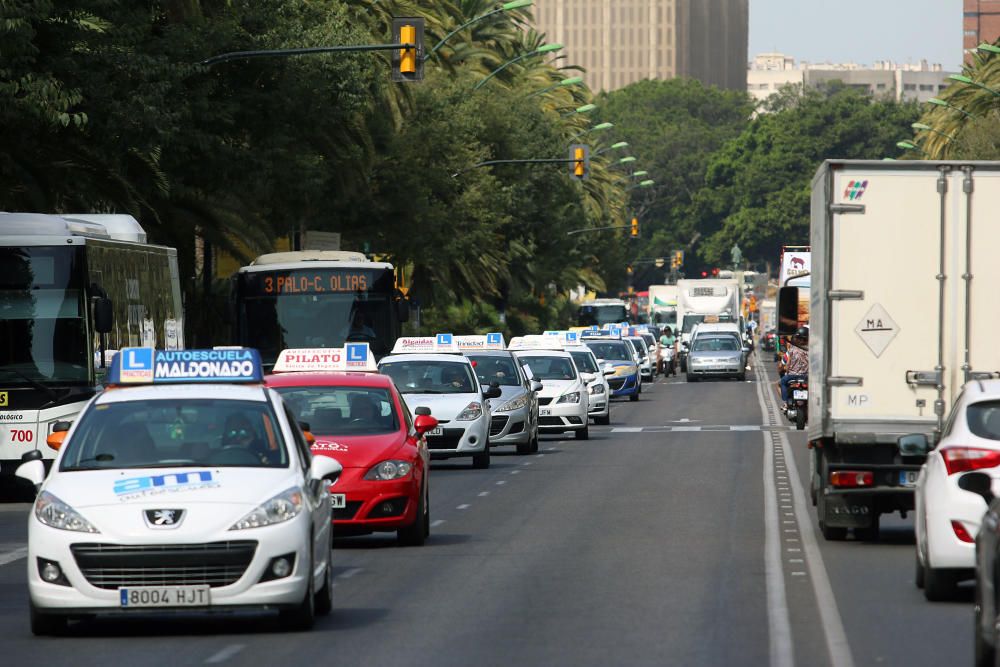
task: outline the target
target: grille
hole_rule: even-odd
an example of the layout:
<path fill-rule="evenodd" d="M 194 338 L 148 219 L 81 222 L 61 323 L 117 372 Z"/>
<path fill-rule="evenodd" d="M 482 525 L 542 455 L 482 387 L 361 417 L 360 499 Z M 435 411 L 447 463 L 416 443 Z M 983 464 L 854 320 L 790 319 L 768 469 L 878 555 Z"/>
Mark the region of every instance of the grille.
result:
<path fill-rule="evenodd" d="M 334 520 L 350 520 L 354 518 L 363 503 L 362 501 L 348 501 L 345 508 L 334 508 L 332 511 Z"/>
<path fill-rule="evenodd" d="M 513 435 L 514 434 L 522 433 L 524 430 L 524 421 L 519 421 L 514 424 L 511 428 L 509 434 Z"/>
<path fill-rule="evenodd" d="M 405 512 L 407 504 L 407 497 L 400 497 L 389 500 L 378 502 L 368 514 L 368 518 L 373 519 L 380 518 L 384 518 L 401 515 Z"/>
<path fill-rule="evenodd" d="M 609 378 L 608 382 L 610 389 L 614 390 L 618 390 L 622 388 L 625 383 L 627 378 Z"/>
<path fill-rule="evenodd" d="M 542 406 L 548 405 L 552 402 L 553 398 L 551 397 L 539 397 L 538 400 L 538 404 Z"/>
<path fill-rule="evenodd" d="M 460 428 L 444 428 L 442 436 L 427 436 L 427 440 L 428 448 L 432 450 L 437 449 L 457 449 L 465 430 Z"/>
<path fill-rule="evenodd" d="M 491 419 L 489 433 L 492 437 L 498 435 L 503 431 L 510 417 L 501 415 L 499 416 L 493 416 Z"/>
<path fill-rule="evenodd" d="M 563 426 L 564 423 L 561 417 L 539 417 L 539 426 Z"/>
<path fill-rule="evenodd" d="M 242 576 L 252 560 L 257 546 L 257 541 L 247 540 L 179 545 L 139 545 L 77 544 L 71 545 L 71 551 L 80 570 L 91 585 L 104 589 L 116 589 L 120 587 L 177 585 L 205 585 L 219 587 L 233 584 Z"/>

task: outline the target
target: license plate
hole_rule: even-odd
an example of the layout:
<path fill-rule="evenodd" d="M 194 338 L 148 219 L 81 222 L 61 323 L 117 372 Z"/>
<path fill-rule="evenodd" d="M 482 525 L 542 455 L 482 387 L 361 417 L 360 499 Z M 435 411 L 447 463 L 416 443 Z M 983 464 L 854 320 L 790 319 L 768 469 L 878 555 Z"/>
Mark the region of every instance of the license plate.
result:
<path fill-rule="evenodd" d="M 124 608 L 206 606 L 210 605 L 210 588 L 206 586 L 168 586 L 166 587 L 151 587 L 119 588 L 120 606 Z"/>
<path fill-rule="evenodd" d="M 900 480 L 899 482 L 900 486 L 909 487 L 915 487 L 919 473 L 919 471 L 900 471 Z"/>
<path fill-rule="evenodd" d="M 443 435 L 443 427 L 436 427 L 426 432 L 426 436 L 439 436 Z"/>
<path fill-rule="evenodd" d="M 808 400 L 808 390 L 793 390 L 793 399 L 798 400 Z"/>
<path fill-rule="evenodd" d="M 539 410 L 540 417 L 541 416 L 550 416 L 551 414 L 551 409 L 545 408 Z"/>
<path fill-rule="evenodd" d="M 346 494 L 331 494 L 330 496 L 332 509 L 342 509 L 346 508 Z"/>

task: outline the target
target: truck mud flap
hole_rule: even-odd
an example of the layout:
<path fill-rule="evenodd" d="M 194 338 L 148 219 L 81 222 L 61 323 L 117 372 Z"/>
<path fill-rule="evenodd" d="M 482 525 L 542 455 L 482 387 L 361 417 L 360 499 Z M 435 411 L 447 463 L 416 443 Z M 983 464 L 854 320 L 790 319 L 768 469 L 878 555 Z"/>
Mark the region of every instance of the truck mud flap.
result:
<path fill-rule="evenodd" d="M 855 494 L 821 493 L 819 499 L 817 510 L 819 520 L 827 526 L 842 528 L 869 528 L 877 521 L 878 514 L 874 506 L 873 497 L 865 495 Z"/>

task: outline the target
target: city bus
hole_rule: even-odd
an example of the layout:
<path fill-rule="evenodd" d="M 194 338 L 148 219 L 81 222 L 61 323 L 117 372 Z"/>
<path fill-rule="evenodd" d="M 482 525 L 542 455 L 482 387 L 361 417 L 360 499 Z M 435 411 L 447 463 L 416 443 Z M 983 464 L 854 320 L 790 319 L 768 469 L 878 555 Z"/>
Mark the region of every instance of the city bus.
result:
<path fill-rule="evenodd" d="M 600 327 L 606 324 L 630 321 L 628 307 L 624 300 L 613 298 L 598 298 L 583 303 L 579 306 L 576 325 L 585 327 L 596 325 Z"/>
<path fill-rule="evenodd" d="M 132 216 L 100 214 L 53 215 L 30 213 L 0 213 L 0 490 L 14 483 L 12 475 L 24 453 L 37 448 L 49 462 L 57 453 L 44 443 L 58 421 L 72 421 L 86 402 L 99 390 L 113 351 L 128 346 L 145 346 L 172 349 L 183 349 L 183 319 L 176 249 L 148 244 L 144 230 Z"/>
<path fill-rule="evenodd" d="M 359 252 L 307 250 L 264 254 L 240 269 L 234 278 L 235 340 L 237 344 L 258 349 L 265 367 L 271 368 L 282 350 L 288 348 L 340 348 L 348 341 L 368 343 L 377 359 L 391 351 L 409 314 L 408 304 L 396 285 L 394 266 L 389 263 L 372 261 Z"/>

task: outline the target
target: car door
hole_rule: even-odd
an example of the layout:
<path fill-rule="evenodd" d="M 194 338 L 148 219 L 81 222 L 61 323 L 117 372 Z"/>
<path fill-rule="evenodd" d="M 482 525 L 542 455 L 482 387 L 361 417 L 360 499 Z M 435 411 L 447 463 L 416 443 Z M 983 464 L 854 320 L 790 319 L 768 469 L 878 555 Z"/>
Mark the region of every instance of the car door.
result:
<path fill-rule="evenodd" d="M 332 528 L 332 512 L 329 492 L 326 483 L 311 484 L 310 469 L 313 456 L 294 415 L 288 407 L 284 406 L 285 415 L 291 427 L 293 442 L 303 479 L 302 487 L 307 499 L 307 506 L 311 514 L 313 540 L 312 544 L 313 570 L 314 575 L 322 566 L 326 565 L 329 557 L 328 542 Z"/>

